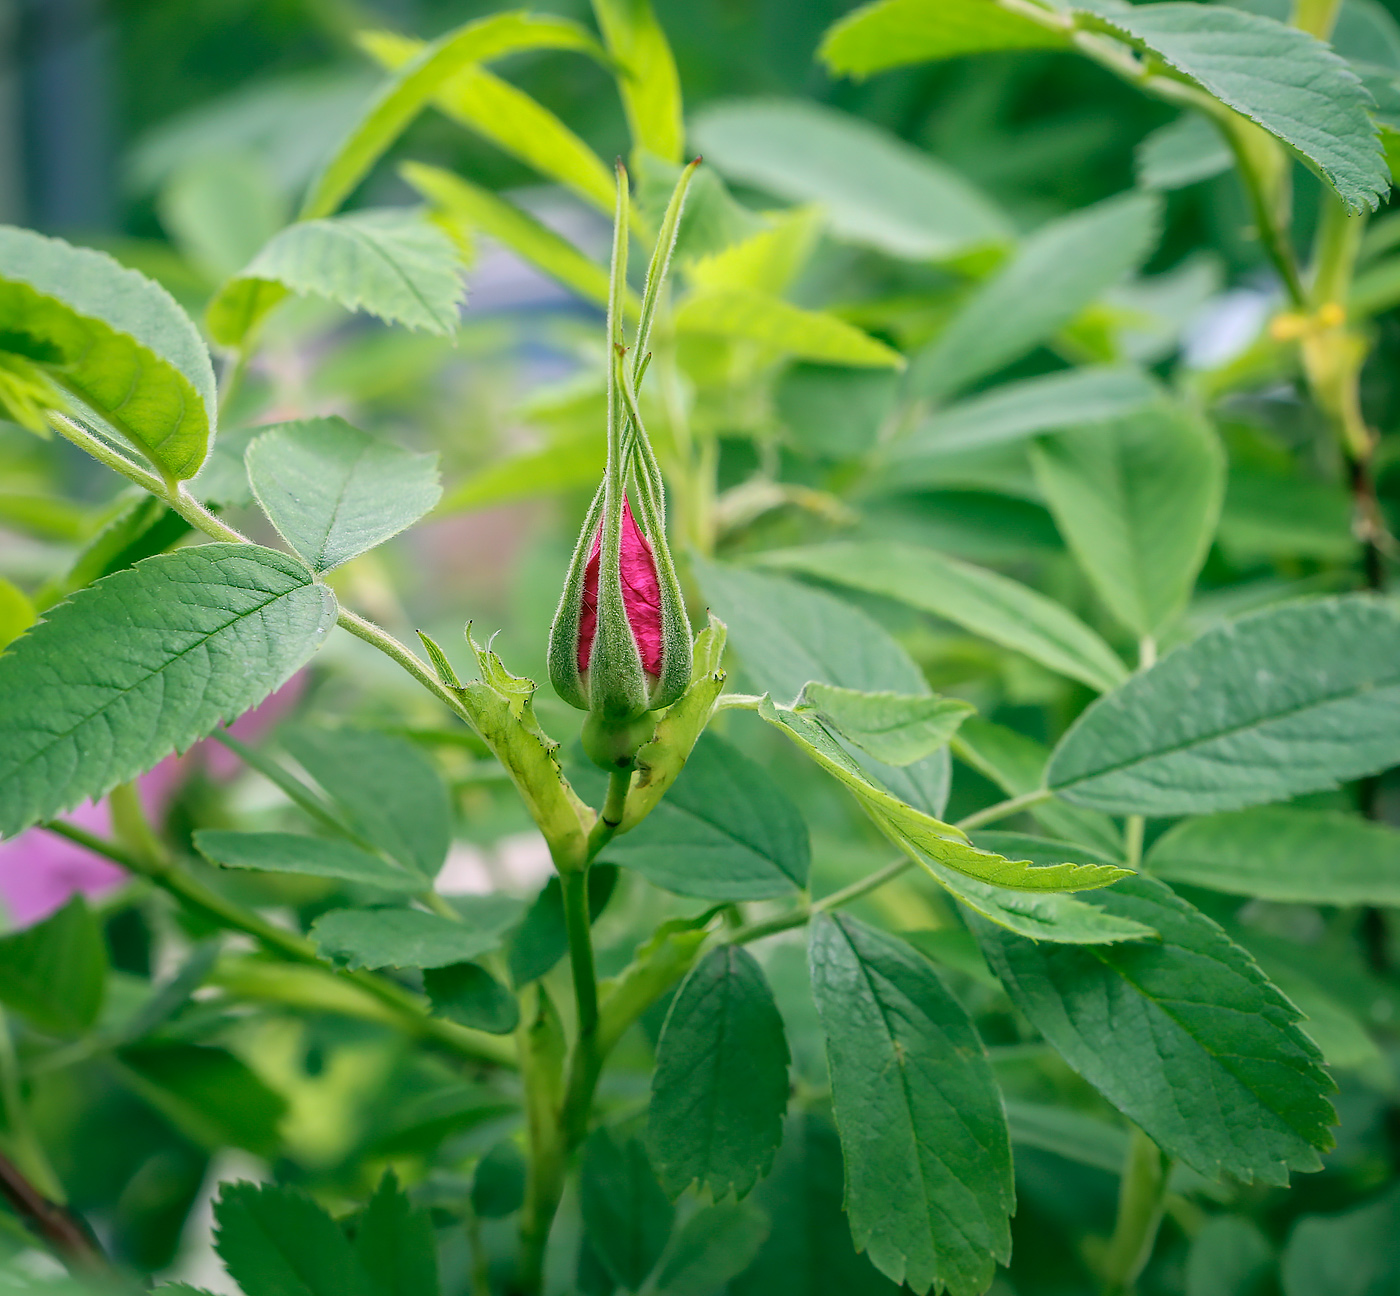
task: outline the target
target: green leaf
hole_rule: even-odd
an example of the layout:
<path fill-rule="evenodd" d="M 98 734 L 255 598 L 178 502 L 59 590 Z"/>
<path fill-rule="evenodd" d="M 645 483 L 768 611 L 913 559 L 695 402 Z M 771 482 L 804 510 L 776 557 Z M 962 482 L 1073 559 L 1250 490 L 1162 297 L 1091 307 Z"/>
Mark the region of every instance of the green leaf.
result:
<path fill-rule="evenodd" d="M 1400 831 L 1344 813 L 1288 807 L 1265 807 L 1189 820 L 1177 824 L 1154 844 L 1146 863 L 1150 872 L 1166 880 L 1285 903 L 1400 906 Z"/>
<path fill-rule="evenodd" d="M 501 922 L 475 927 L 436 914 L 412 909 L 361 909 L 335 909 L 316 918 L 310 933 L 322 955 L 351 969 L 392 967 L 429 969 L 467 962 L 500 946 L 505 930 L 515 923 L 514 913 L 503 913 Z"/>
<path fill-rule="evenodd" d="M 9 836 L 127 781 L 264 699 L 310 658 L 328 633 L 336 612 L 334 597 L 292 557 L 253 545 L 210 544 L 153 557 L 96 583 L 57 607 L 0 658 L 0 836 Z"/>
<path fill-rule="evenodd" d="M 505 1217 L 515 1212 L 523 1203 L 528 1171 L 525 1159 L 516 1144 L 508 1140 L 497 1144 L 488 1150 L 478 1163 L 474 1173 L 471 1194 L 472 1207 L 481 1218 L 496 1219 Z"/>
<path fill-rule="evenodd" d="M 1208 1220 L 1192 1240 L 1186 1264 L 1186 1296 L 1263 1296 L 1269 1291 L 1274 1262 L 1273 1247 L 1254 1223 L 1236 1216 L 1220 1215 Z M 1309 1287 L 1314 1292 L 1324 1289 Z"/>
<path fill-rule="evenodd" d="M 920 462 L 950 452 L 989 447 L 1022 441 L 1034 435 L 1122 415 L 1140 408 L 1160 397 L 1160 387 L 1140 369 L 1125 367 L 1092 367 L 1064 371 L 1001 385 L 934 413 L 889 448 L 886 475 L 890 485 L 905 488 L 921 483 Z"/>
<path fill-rule="evenodd" d="M 459 251 L 447 234 L 414 209 L 387 208 L 294 223 L 280 232 L 216 295 L 206 311 L 210 334 L 224 346 L 242 346 L 262 317 L 288 294 L 319 296 L 352 311 L 363 311 L 389 322 L 447 337 L 456 331 L 464 292 Z"/>
<path fill-rule="evenodd" d="M 1328 1126 L 1336 1119 L 1324 1094 L 1332 1087 L 1317 1050 L 1297 1026 L 1300 1014 L 1216 924 L 1152 878 L 1138 875 L 1088 899 L 1111 914 L 1150 925 L 1161 934 L 1161 941 L 1084 947 L 1038 945 L 981 922 L 974 926 L 991 966 L 1016 1004 L 1067 1062 L 1167 1152 L 1212 1180 L 1226 1173 L 1246 1182 L 1287 1183 L 1288 1171 L 1320 1168 L 1317 1150 L 1332 1146 Z"/>
<path fill-rule="evenodd" d="M 893 374 L 885 371 L 821 365 L 798 362 L 787 367 L 777 381 L 773 395 L 775 409 L 791 444 L 806 452 L 841 459 L 858 458 L 874 446 L 884 423 L 895 407 L 900 380 Z"/>
<path fill-rule="evenodd" d="M 1235 160 L 1229 144 L 1215 124 L 1205 117 L 1195 113 L 1188 113 L 1147 136 L 1138 146 L 1135 156 L 1138 184 L 1145 188 L 1171 190 L 1185 187 L 1229 170 Z"/>
<path fill-rule="evenodd" d="M 376 1285 L 379 1296 L 437 1296 L 439 1285 L 435 1235 L 431 1217 L 427 1211 L 413 1207 L 407 1195 L 400 1189 L 394 1171 L 390 1169 L 385 1172 L 360 1221 L 354 1242 L 354 1249 L 362 1267 Z"/>
<path fill-rule="evenodd" d="M 702 289 L 688 295 L 675 313 L 675 326 L 679 332 L 752 340 L 778 353 L 826 363 L 850 366 L 903 368 L 905 360 L 898 352 L 834 315 L 795 306 L 775 296 L 754 289 Z"/>
<path fill-rule="evenodd" d="M 338 1224 L 302 1190 L 291 1187 L 240 1182 L 223 1184 L 214 1211 L 217 1228 L 215 1247 L 228 1272 L 247 1296 L 380 1296 Z"/>
<path fill-rule="evenodd" d="M 1097 634 L 1059 604 L 1032 589 L 999 574 L 923 548 L 877 541 L 873 542 L 843 542 L 763 553 L 762 563 L 801 572 L 893 599 L 934 614 L 1003 646 L 1022 653 L 1061 674 L 1080 680 L 1101 692 L 1114 688 L 1128 676 L 1120 659 Z M 731 632 L 742 645 L 738 628 Z"/>
<path fill-rule="evenodd" d="M 424 107 L 464 68 L 517 51 L 532 49 L 572 49 L 601 57 L 597 43 L 581 26 L 558 17 L 507 11 L 464 24 L 423 47 L 386 82 L 313 182 L 303 204 L 299 218 L 304 221 L 328 216 L 337 209 Z"/>
<path fill-rule="evenodd" d="M 483 233 L 510 248 L 539 269 L 585 299 L 605 306 L 608 299 L 608 271 L 524 210 L 493 193 L 443 169 L 409 161 L 400 168 L 404 178 L 445 219 Z"/>
<path fill-rule="evenodd" d="M 98 251 L 81 248 L 25 230 L 0 225 L 0 353 L 17 352 L 129 439 L 169 480 L 192 478 L 206 457 L 216 421 L 215 383 L 208 351 L 191 321 L 163 288 Z"/>
<path fill-rule="evenodd" d="M 1028 15 L 1039 10 L 1021 12 L 1004 7 L 992 0 L 888 0 L 874 0 L 840 19 L 826 33 L 817 54 L 833 73 L 861 78 L 893 67 L 997 50 L 1064 49 L 1070 46 L 1069 31 L 1048 12 L 1038 22 Z"/>
<path fill-rule="evenodd" d="M 793 1115 L 772 1173 L 756 1188 L 754 1200 L 770 1214 L 774 1226 L 752 1265 L 729 1285 L 732 1296 L 770 1296 L 777 1291 L 786 1296 L 893 1296 L 899 1290 L 854 1249 L 843 1207 L 843 1170 L 840 1140 L 828 1122 L 811 1113 Z"/>
<path fill-rule="evenodd" d="M 1400 1283 L 1400 1255 L 1393 1243 L 1400 1229 L 1400 1189 L 1394 1186 L 1365 1205 L 1336 1214 L 1303 1216 L 1294 1227 L 1282 1259 L 1282 1284 L 1284 1296 L 1314 1296 L 1325 1291 L 1328 1296 L 1382 1296 Z"/>
<path fill-rule="evenodd" d="M 0 652 L 32 625 L 37 618 L 37 612 L 27 595 L 10 581 L 0 577 Z"/>
<path fill-rule="evenodd" d="M 514 1030 L 520 1018 L 517 998 L 478 963 L 464 962 L 443 967 L 426 969 L 424 973 L 424 987 L 435 1013 L 470 1027 L 494 1034 L 507 1034 Z"/>
<path fill-rule="evenodd" d="M 1154 636 L 1184 608 L 1213 536 L 1224 491 L 1226 459 L 1212 426 L 1183 407 L 1162 404 L 1131 415 L 1038 439 L 1031 454 L 1036 476 L 1061 532 L 1103 602 L 1125 626 L 1139 636 Z"/>
<path fill-rule="evenodd" d="M 337 417 L 282 423 L 254 439 L 245 453 L 249 478 L 258 501 L 287 543 L 319 573 L 331 570 L 406 529 L 435 506 L 441 495 L 436 454 L 416 454 L 365 434 Z"/>
<path fill-rule="evenodd" d="M 891 840 L 923 863 L 929 858 L 976 881 L 996 887 L 1030 891 L 1069 891 L 1106 886 L 1128 873 L 1118 865 L 1059 862 L 1047 867 L 1035 867 L 1025 860 L 1014 861 L 971 847 L 963 831 L 903 802 L 875 784 L 814 719 L 774 704 L 766 696 L 757 708 L 760 716 L 780 730 L 827 772 L 847 786 L 878 827 Z M 929 870 L 942 882 L 943 871 Z"/>
<path fill-rule="evenodd" d="M 953 749 L 958 758 L 997 784 L 1011 797 L 1024 795 L 1044 786 L 1044 772 L 1050 756 L 1050 748 L 1021 733 L 975 716 L 965 721 L 953 741 Z M 1032 806 L 1028 812 L 1054 837 L 1067 842 L 1083 843 L 1116 858 L 1122 857 L 1122 838 L 1117 824 L 1105 815 L 1054 799 Z"/>
<path fill-rule="evenodd" d="M 657 1296 L 709 1296 L 746 1268 L 753 1259 L 769 1232 L 768 1219 L 752 1205 L 736 1202 L 721 1202 L 700 1208 L 687 1219 L 675 1237 L 660 1268 L 655 1289 Z"/>
<path fill-rule="evenodd" d="M 559 495 L 571 490 L 594 488 L 602 476 L 606 461 L 606 443 L 595 428 L 591 428 L 563 436 L 540 449 L 514 454 L 490 464 L 468 477 L 446 494 L 439 513 L 478 509 L 519 500 Z"/>
<path fill-rule="evenodd" d="M 856 1244 L 888 1278 L 923 1293 L 937 1286 L 957 1296 L 980 1296 L 1010 1252 L 1009 1218 L 1014 1202 L 1009 1138 L 995 1078 L 972 1023 L 927 961 L 905 944 L 844 915 L 819 915 L 812 924 L 810 954 L 813 989 L 827 1039 L 834 1111 L 846 1161 L 846 1206 Z"/>
<path fill-rule="evenodd" d="M 688 975 L 672 1001 L 657 1048 L 656 1068 L 652 1081 L 647 1137 L 652 1163 L 665 1190 L 675 1198 L 695 1181 L 719 1199 L 731 1190 L 740 1199 L 768 1172 L 782 1137 L 782 1120 L 787 1106 L 789 1056 L 782 1020 L 763 972 L 751 955 L 736 945 L 721 945 L 710 952 Z"/>
<path fill-rule="evenodd" d="M 610 54 L 619 66 L 618 84 L 634 148 L 674 164 L 681 161 L 685 135 L 682 113 L 682 92 L 672 52 L 649 0 L 593 0 L 593 10 Z"/>
<path fill-rule="evenodd" d="M 237 273 L 285 223 L 286 211 L 269 166 L 257 153 L 220 150 L 215 154 L 202 153 L 178 168 L 164 186 L 157 201 L 161 223 L 178 247 L 214 285 Z"/>
<path fill-rule="evenodd" d="M 1400 762 L 1400 605 L 1364 594 L 1278 605 L 1209 631 L 1090 706 L 1060 741 L 1047 770 L 1047 786 L 1076 804 L 1116 814 L 1176 815 L 1235 809 L 1329 788 Z"/>
<path fill-rule="evenodd" d="M 853 690 L 811 681 L 805 686 L 794 707 L 795 711 L 812 710 L 823 724 L 879 760 L 893 766 L 905 766 L 923 758 L 947 744 L 964 719 L 976 711 L 972 705 L 960 699 Z"/>
<path fill-rule="evenodd" d="M 214 862 L 225 867 L 330 878 L 405 893 L 416 893 L 425 890 L 425 880 L 421 874 L 410 872 L 349 843 L 280 832 L 255 833 L 205 829 L 194 833 L 194 844 L 201 853 Z"/>
<path fill-rule="evenodd" d="M 143 1097 L 197 1143 L 211 1151 L 233 1146 L 271 1160 L 281 1149 L 278 1127 L 287 1109 L 286 1101 L 235 1055 L 222 1048 L 175 1042 L 129 1046 L 116 1053 L 125 1079 Z"/>
<path fill-rule="evenodd" d="M 639 1288 L 659 1259 L 670 1234 L 674 1210 L 655 1179 L 642 1143 L 633 1137 L 620 1144 L 606 1127 L 596 1129 L 584 1145 L 580 1178 L 580 1194 L 585 1234 L 602 1266 L 619 1285 L 634 1291 Z"/>
<path fill-rule="evenodd" d="M 101 928 L 81 896 L 76 894 L 61 908 L 38 924 L 0 937 L 0 1001 L 45 1033 L 65 1035 L 80 1033 L 93 1025 L 103 1004 L 109 960 Z"/>
<path fill-rule="evenodd" d="M 656 885 L 680 894 L 730 901 L 777 898 L 806 887 L 810 857 L 809 836 L 801 814 L 766 771 L 718 736 L 702 733 L 670 791 L 637 827 L 608 843 L 601 858 L 633 869 Z"/>
<path fill-rule="evenodd" d="M 1346 62 L 1314 37 L 1294 27 L 1231 7 L 1188 3 L 1168 3 L 1103 10 L 1094 22 L 1099 29 L 1123 34 L 1199 84 L 1204 90 L 1290 145 L 1337 190 L 1349 210 L 1375 209 L 1390 187 L 1389 174 L 1369 111 L 1372 99 Z"/>
<path fill-rule="evenodd" d="M 911 362 L 910 389 L 924 398 L 941 399 L 1006 366 L 1048 338 L 1144 260 L 1157 240 L 1163 206 L 1157 196 L 1132 193 L 1114 197 L 1043 225 L 1025 240 L 1015 254 L 966 298 L 940 332 Z"/>
<path fill-rule="evenodd" d="M 611 215 L 615 197 L 615 176 L 591 148 L 550 111 L 532 97 L 479 66 L 469 64 L 443 84 L 432 101 L 441 112 L 572 191 L 598 209 Z M 357 44 L 384 66 L 397 70 L 422 50 L 424 42 L 386 31 L 366 31 L 357 34 Z"/>
<path fill-rule="evenodd" d="M 810 680 L 870 692 L 888 690 L 920 695 L 928 690 L 922 674 L 907 654 L 871 617 L 834 596 L 778 576 L 702 561 L 693 561 L 693 569 L 711 609 L 728 626 L 730 642 L 741 653 L 744 672 L 760 690 L 793 700 Z"/>
<path fill-rule="evenodd" d="M 400 864 L 429 880 L 435 877 L 446 858 L 451 839 L 451 809 L 446 789 L 431 761 L 416 746 L 402 738 L 372 731 L 349 729 L 332 730 L 304 727 L 282 732 L 281 743 L 338 805 L 346 822 Z"/>
<path fill-rule="evenodd" d="M 707 158 L 729 177 L 795 202 L 820 204 L 834 234 L 894 256 L 915 260 L 946 259 L 978 247 L 1010 241 L 1013 231 L 1005 215 L 957 172 L 863 120 L 810 101 L 737 100 L 707 106 L 696 115 L 691 134 Z"/>
<path fill-rule="evenodd" d="M 539 893 L 510 944 L 508 962 L 513 984 L 520 987 L 543 976 L 553 968 L 567 951 L 568 940 L 559 879 L 553 875 Z M 616 883 L 618 871 L 615 865 L 596 864 L 588 870 L 588 885 L 590 921 L 595 921 L 606 907 Z"/>

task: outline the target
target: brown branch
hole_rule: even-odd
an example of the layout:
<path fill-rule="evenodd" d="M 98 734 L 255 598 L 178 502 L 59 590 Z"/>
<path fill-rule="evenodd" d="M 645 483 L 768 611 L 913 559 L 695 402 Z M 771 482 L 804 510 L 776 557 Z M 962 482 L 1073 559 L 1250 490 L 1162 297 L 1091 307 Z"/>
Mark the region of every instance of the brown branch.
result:
<path fill-rule="evenodd" d="M 48 1243 L 72 1272 L 107 1271 L 110 1267 L 106 1256 L 84 1222 L 66 1208 L 50 1200 L 37 1190 L 9 1158 L 0 1152 L 0 1193 L 31 1231 Z"/>

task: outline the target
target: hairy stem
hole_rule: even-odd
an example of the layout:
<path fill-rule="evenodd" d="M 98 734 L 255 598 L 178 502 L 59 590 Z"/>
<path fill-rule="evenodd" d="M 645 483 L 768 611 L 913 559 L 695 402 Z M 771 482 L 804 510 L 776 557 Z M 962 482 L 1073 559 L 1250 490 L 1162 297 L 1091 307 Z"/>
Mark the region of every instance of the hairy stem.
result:
<path fill-rule="evenodd" d="M 1104 1296 L 1129 1296 L 1152 1254 L 1162 1217 L 1170 1167 L 1169 1160 L 1146 1134 L 1135 1127 L 1130 1140 L 1121 1181 L 1115 1229 L 1103 1261 Z"/>
<path fill-rule="evenodd" d="M 1041 788 L 1010 798 L 967 816 L 955 825 L 964 832 L 968 832 L 996 821 L 1003 819 L 1051 799 L 1053 794 L 1050 790 Z"/>

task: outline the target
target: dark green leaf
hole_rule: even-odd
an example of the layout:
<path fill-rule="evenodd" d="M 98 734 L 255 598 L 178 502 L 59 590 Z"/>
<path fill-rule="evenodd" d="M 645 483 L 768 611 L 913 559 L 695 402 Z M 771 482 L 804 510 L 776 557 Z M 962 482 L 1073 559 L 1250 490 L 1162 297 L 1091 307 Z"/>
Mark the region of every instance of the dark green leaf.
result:
<path fill-rule="evenodd" d="M 910 388 L 926 398 L 943 398 L 1012 362 L 1042 342 L 1143 261 L 1157 239 L 1162 203 L 1153 195 L 1131 194 L 1110 199 L 1046 224 L 1024 241 L 1015 256 L 970 294 L 934 340 L 911 363 Z"/>
<path fill-rule="evenodd" d="M 655 884 L 681 894 L 724 900 L 751 900 L 784 896 L 806 885 L 810 856 L 809 834 L 801 815 L 768 773 L 724 740 L 704 732 L 667 795 L 639 826 L 607 845 L 602 857 L 635 870 Z"/>
<path fill-rule="evenodd" d="M 1186 1296 L 1264 1296 L 1274 1267 L 1273 1248 L 1257 1226 L 1244 1218 L 1222 1215 L 1210 1219 L 1193 1238 L 1186 1266 Z M 1309 1288 L 1314 1294 L 1323 1288 Z"/>
<path fill-rule="evenodd" d="M 1120 814 L 1175 815 L 1234 809 L 1328 788 L 1400 762 L 1400 605 L 1363 594 L 1289 604 L 1267 609 L 1212 630 L 1166 657 L 1087 709 L 1057 747 L 1046 774 L 1049 787 L 1077 804 Z"/>
<path fill-rule="evenodd" d="M 1183 609 L 1211 541 L 1220 510 L 1225 480 L 1225 456 L 1211 425 L 1184 407 L 1160 404 L 1129 415 L 1038 439 L 1032 453 L 1036 477 L 1065 539 L 1105 606 L 1129 629 L 1140 637 L 1154 635 Z"/>
<path fill-rule="evenodd" d="M 307 727 L 282 733 L 283 745 L 337 803 L 347 821 L 367 839 L 406 867 L 431 880 L 445 861 L 451 838 L 451 811 L 446 790 L 431 761 L 414 744 L 395 736 L 366 730 L 344 729 L 334 731 Z"/>
<path fill-rule="evenodd" d="M 1136 169 L 1139 184 L 1146 188 L 1169 190 L 1182 188 L 1226 171 L 1232 166 L 1234 158 L 1228 142 L 1213 122 L 1197 113 L 1187 113 L 1146 137 L 1136 150 Z"/>
<path fill-rule="evenodd" d="M 424 987 L 436 1013 L 470 1027 L 496 1034 L 507 1034 L 514 1030 L 520 1018 L 516 997 L 479 964 L 468 962 L 425 970 Z"/>
<path fill-rule="evenodd" d="M 1227 1173 L 1246 1182 L 1287 1183 L 1288 1171 L 1319 1168 L 1318 1150 L 1332 1146 L 1328 1126 L 1336 1119 L 1324 1094 L 1332 1087 L 1317 1050 L 1298 1028 L 1299 1013 L 1217 925 L 1154 879 L 1137 875 L 1086 901 L 1115 915 L 1156 928 L 1161 941 L 1089 947 L 1040 946 L 979 921 L 974 924 L 988 960 L 1016 1004 L 1069 1063 L 1167 1152 L 1211 1179 Z"/>
<path fill-rule="evenodd" d="M 393 1169 L 385 1172 L 360 1221 L 354 1243 L 355 1252 L 363 1268 L 378 1288 L 378 1296 L 437 1296 L 439 1286 L 435 1236 L 431 1218 L 427 1211 L 414 1208 L 406 1194 L 400 1189 Z"/>
<path fill-rule="evenodd" d="M 267 1086 L 244 1062 L 225 1049 L 184 1043 L 139 1044 L 122 1049 L 117 1055 L 129 1084 L 193 1140 L 212 1151 L 228 1146 L 243 1148 L 259 1156 L 272 1159 L 281 1147 L 278 1127 L 287 1107 L 281 1095 Z"/>
<path fill-rule="evenodd" d="M 527 1165 L 523 1155 L 515 1143 L 506 1140 L 490 1148 L 478 1163 L 474 1174 L 471 1195 L 472 1208 L 479 1217 L 493 1219 L 506 1217 L 518 1210 L 523 1202 L 527 1177 Z"/>
<path fill-rule="evenodd" d="M 435 456 L 416 454 L 364 434 L 338 417 L 283 423 L 259 435 L 247 450 L 248 475 L 257 500 L 284 538 L 319 573 L 333 569 L 406 529 L 435 506 L 441 495 Z"/>
<path fill-rule="evenodd" d="M 554 967 L 567 951 L 567 935 L 559 879 L 555 876 L 542 888 L 510 943 L 508 961 L 512 981 L 517 988 L 542 977 Z M 588 870 L 590 920 L 596 920 L 608 903 L 616 883 L 618 871 L 615 865 L 596 864 Z"/>
<path fill-rule="evenodd" d="M 1279 22 L 1222 5 L 1169 3 L 1106 9 L 1099 14 L 1102 26 L 1133 38 L 1222 101 L 1290 145 L 1332 184 L 1350 210 L 1374 209 L 1390 187 L 1388 171 L 1368 110 L 1373 100 L 1345 61 L 1309 34 Z"/>
<path fill-rule="evenodd" d="M 1283 1296 L 1384 1296 L 1400 1283 L 1400 1253 L 1394 1242 L 1400 1231 L 1400 1188 L 1393 1187 L 1367 1205 L 1338 1214 L 1305 1216 L 1296 1224 L 1282 1258 Z"/>
<path fill-rule="evenodd" d="M 685 1221 L 668 1250 L 657 1279 L 656 1296 L 709 1296 L 742 1271 L 750 1264 L 769 1231 L 767 1218 L 752 1205 L 736 1202 L 724 1202 L 702 1208 Z"/>
<path fill-rule="evenodd" d="M 283 683 L 321 644 L 337 613 L 333 596 L 290 556 L 252 545 L 211 544 L 153 557 L 73 595 L 0 657 L 0 835 L 11 835 L 132 778 L 254 705 Z"/>
<path fill-rule="evenodd" d="M 250 833 L 216 830 L 199 830 L 194 835 L 194 843 L 201 853 L 214 862 L 227 867 L 332 878 L 407 893 L 422 892 L 427 884 L 421 875 L 409 872 L 378 856 L 370 854 L 349 843 L 286 833 Z"/>
<path fill-rule="evenodd" d="M 780 1292 L 785 1296 L 894 1296 L 898 1288 L 881 1275 L 852 1245 L 849 1227 L 843 1209 L 843 1170 L 840 1143 L 832 1126 L 812 1113 L 792 1117 L 772 1174 L 758 1186 L 754 1199 L 772 1216 L 773 1228 L 752 1265 L 729 1285 L 732 1296 L 768 1296 Z"/>
<path fill-rule="evenodd" d="M 1287 903 L 1400 905 L 1400 831 L 1344 813 L 1285 807 L 1269 807 L 1188 820 L 1175 826 L 1154 844 L 1146 865 L 1150 872 L 1170 881 Z"/>
<path fill-rule="evenodd" d="M 0 335 L 9 338 L 0 348 L 32 355 L 41 369 L 129 439 L 170 479 L 192 478 L 206 457 L 216 418 L 215 380 L 208 351 L 191 321 L 165 290 L 135 271 L 123 268 L 107 254 L 45 237 L 28 230 L 0 226 Z"/>
<path fill-rule="evenodd" d="M 672 1231 L 673 1208 L 656 1181 L 642 1143 L 633 1137 L 620 1144 L 606 1127 L 596 1130 L 584 1145 L 580 1184 L 582 1212 L 586 1235 L 602 1265 L 619 1285 L 636 1291 L 656 1264 Z"/>
<path fill-rule="evenodd" d="M 906 945 L 848 917 L 820 915 L 811 927 L 812 984 L 826 1033 L 835 1113 L 846 1162 L 846 1203 L 856 1244 L 885 1275 L 922 1293 L 938 1285 L 957 1296 L 979 1296 L 1010 1251 L 1009 1217 L 1014 1204 L 1010 1145 L 995 1078 L 973 1025 L 926 960 Z"/>
<path fill-rule="evenodd" d="M 878 760 L 894 766 L 907 766 L 946 746 L 962 721 L 976 709 L 960 699 L 898 694 L 891 692 L 865 692 L 813 682 L 806 685 L 796 704 L 797 711 L 810 707 L 824 724 Z"/>
<path fill-rule="evenodd" d="M 1069 46 L 1069 34 L 1047 13 L 1040 22 L 1029 16 L 1037 11 L 1018 12 L 991 0 L 938 0 L 936 7 L 923 0 L 875 0 L 858 8 L 828 29 L 818 54 L 832 72 L 859 77 L 898 66 L 991 51 L 1025 49 L 1061 49 Z"/>
<path fill-rule="evenodd" d="M 1010 223 L 994 204 L 956 172 L 863 120 L 810 101 L 738 100 L 709 105 L 696 115 L 691 134 L 701 150 L 725 175 L 795 202 L 819 202 L 836 234 L 895 256 L 921 260 L 949 257 L 978 246 L 1005 242 L 1011 235 Z"/>
<path fill-rule="evenodd" d="M 0 1002 L 23 1015 L 40 1031 L 57 1034 L 75 1034 L 92 1026 L 102 1006 L 109 962 L 101 928 L 80 895 L 74 895 L 65 906 L 39 923 L 0 938 Z"/>
<path fill-rule="evenodd" d="M 229 1273 L 247 1296 L 378 1296 L 374 1285 L 336 1222 L 301 1189 L 241 1182 L 224 1184 L 213 1208 L 217 1225 L 216 1248 Z"/>
<path fill-rule="evenodd" d="M 353 968 L 411 967 L 416 968 L 439 968 L 471 960 L 500 946 L 508 921 L 499 926 L 472 927 L 435 914 L 409 909 L 340 909 L 325 913 L 312 924 L 311 935 L 323 955 Z"/>
<path fill-rule="evenodd" d="M 1032 589 L 1002 575 L 923 548 L 882 542 L 842 542 L 766 552 L 763 563 L 795 570 L 897 600 L 943 618 L 1025 655 L 1060 673 L 1079 680 L 1102 692 L 1113 688 L 1126 677 L 1125 667 L 1102 638 L 1059 604 Z M 789 610 L 784 603 L 759 604 L 765 617 L 776 617 Z M 743 651 L 744 640 L 734 620 L 729 619 L 733 638 Z M 833 638 L 837 631 L 819 622 L 809 628 Z M 794 637 L 820 643 L 803 635 L 810 625 L 798 624 Z M 829 679 L 848 687 L 873 688 L 844 679 Z M 784 643 L 771 631 L 774 657 Z M 765 579 L 744 573 L 747 582 Z M 858 634 L 857 624 L 844 632 Z"/>
<path fill-rule="evenodd" d="M 743 948 L 725 944 L 711 951 L 689 974 L 674 997 L 658 1045 L 648 1124 L 648 1147 L 661 1184 L 673 1198 L 697 1181 L 718 1199 L 731 1190 L 741 1199 L 768 1170 L 782 1135 L 782 1119 L 787 1105 L 789 1056 L 781 1018 L 761 968 Z"/>

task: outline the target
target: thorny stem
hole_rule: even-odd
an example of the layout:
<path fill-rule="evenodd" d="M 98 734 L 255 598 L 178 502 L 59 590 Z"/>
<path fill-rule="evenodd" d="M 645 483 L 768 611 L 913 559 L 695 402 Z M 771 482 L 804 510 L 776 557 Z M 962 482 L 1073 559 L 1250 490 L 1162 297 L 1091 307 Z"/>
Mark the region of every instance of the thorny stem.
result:
<path fill-rule="evenodd" d="M 1129 1296 L 1152 1254 L 1162 1218 L 1171 1162 L 1146 1134 L 1134 1127 L 1121 1179 L 1116 1225 L 1103 1262 L 1104 1296 Z"/>

